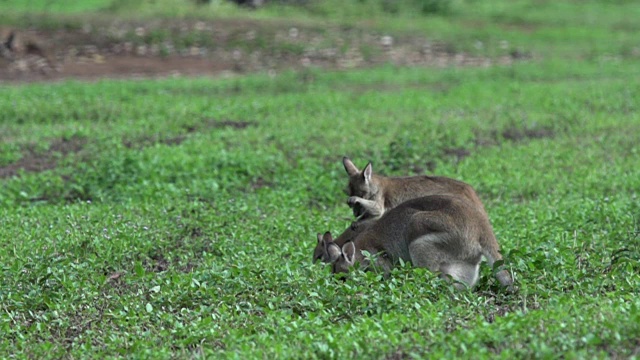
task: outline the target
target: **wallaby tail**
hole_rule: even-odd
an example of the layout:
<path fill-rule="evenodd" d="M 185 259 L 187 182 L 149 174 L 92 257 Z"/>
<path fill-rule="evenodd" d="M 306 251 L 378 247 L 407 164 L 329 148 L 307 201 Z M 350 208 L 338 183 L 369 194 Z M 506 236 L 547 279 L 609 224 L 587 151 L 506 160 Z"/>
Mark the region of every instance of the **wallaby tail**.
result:
<path fill-rule="evenodd" d="M 502 262 L 503 258 L 499 251 L 499 247 L 495 238 L 495 236 L 490 236 L 490 237 L 483 239 L 482 246 L 482 252 L 486 259 L 489 265 L 493 268 L 496 262 Z M 513 279 L 510 273 L 507 269 L 502 268 L 500 269 L 493 269 L 498 271 L 494 273 L 496 278 L 502 286 L 511 289 L 513 285 Z M 502 267 L 500 263 L 499 267 Z"/>

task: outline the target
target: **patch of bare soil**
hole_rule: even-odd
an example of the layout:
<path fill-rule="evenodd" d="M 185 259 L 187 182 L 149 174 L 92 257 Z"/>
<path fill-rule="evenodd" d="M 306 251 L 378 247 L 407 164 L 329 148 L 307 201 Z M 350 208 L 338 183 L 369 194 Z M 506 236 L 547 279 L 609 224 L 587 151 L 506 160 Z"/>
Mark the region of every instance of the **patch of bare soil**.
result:
<path fill-rule="evenodd" d="M 462 148 L 446 148 L 448 149 L 444 149 L 444 154 L 449 156 L 453 156 L 456 158 L 456 162 L 460 162 L 461 161 L 465 158 L 471 155 L 471 153 L 469 150 Z"/>
<path fill-rule="evenodd" d="M 209 122 L 208 120 L 208 125 L 213 128 L 225 128 L 230 127 L 236 129 L 244 129 L 250 126 L 254 126 L 255 124 L 256 123 L 245 121 L 240 121 L 226 120 L 218 121 L 214 120 L 210 120 Z"/>
<path fill-rule="evenodd" d="M 163 137 L 157 134 L 155 135 L 148 135 L 131 139 L 123 139 L 122 144 L 129 149 L 142 149 L 157 144 L 161 144 L 169 146 L 177 146 L 183 143 L 188 138 L 188 134 L 211 129 L 231 128 L 237 130 L 241 130 L 251 126 L 255 126 L 257 123 L 246 121 L 227 120 L 205 119 L 200 122 L 200 123 L 183 127 L 186 134 L 180 134 L 171 136 Z"/>
<path fill-rule="evenodd" d="M 400 360 L 407 359 L 411 358 L 411 356 L 401 349 L 397 349 L 397 350 L 385 356 L 385 360 Z"/>
<path fill-rule="evenodd" d="M 16 162 L 5 166 L 0 166 L 0 178 L 6 178 L 18 175 L 21 171 L 30 172 L 39 172 L 52 169 L 56 167 L 58 156 L 64 156 L 81 151 L 86 141 L 84 138 L 76 137 L 72 137 L 68 139 L 61 139 L 53 141 L 46 152 L 38 152 L 32 147 L 27 148 L 23 154 L 22 158 Z"/>
<path fill-rule="evenodd" d="M 266 180 L 262 177 L 258 177 L 258 178 L 251 182 L 250 185 L 251 189 L 255 191 L 266 187 L 272 187 L 273 185 L 272 183 Z"/>
<path fill-rule="evenodd" d="M 506 51 L 504 56 L 491 59 L 456 51 L 454 47 L 418 36 L 394 36 L 361 29 L 317 28 L 262 21 L 217 20 L 213 22 L 176 20 L 137 22 L 95 20 L 73 28 L 61 28 L 57 30 L 19 29 L 0 28 L 0 82 L 45 81 L 69 78 L 84 79 L 213 75 L 306 68 L 310 66 L 337 69 L 356 68 L 388 63 L 404 66 L 489 66 L 499 64 L 505 65 L 530 58 L 520 52 Z"/>
<path fill-rule="evenodd" d="M 518 142 L 530 139 L 552 138 L 555 134 L 553 130 L 548 128 L 520 128 L 512 127 L 504 130 L 501 134 L 504 139 L 511 141 Z"/>
<path fill-rule="evenodd" d="M 500 131 L 496 130 L 487 133 L 475 132 L 475 144 L 480 147 L 496 146 L 504 140 L 514 142 L 523 142 L 534 139 L 552 138 L 557 134 L 554 130 L 548 127 L 526 127 L 522 128 L 520 127 L 512 126 Z"/>
<path fill-rule="evenodd" d="M 165 259 L 163 255 L 159 254 L 156 254 L 151 257 L 150 261 L 149 261 L 144 265 L 153 272 L 163 272 L 169 269 L 170 265 L 168 260 Z"/>

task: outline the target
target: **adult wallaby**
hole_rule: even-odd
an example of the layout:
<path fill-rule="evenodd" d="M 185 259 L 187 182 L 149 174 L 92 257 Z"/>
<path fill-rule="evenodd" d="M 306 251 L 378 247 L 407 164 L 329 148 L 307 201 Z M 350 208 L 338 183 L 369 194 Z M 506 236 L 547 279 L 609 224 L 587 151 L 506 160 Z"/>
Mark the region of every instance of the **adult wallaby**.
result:
<path fill-rule="evenodd" d="M 355 240 L 347 242 L 341 247 L 330 241 L 330 235 L 325 234 L 326 240 L 324 257 L 332 261 L 332 272 L 347 272 L 350 267 L 359 262 L 364 270 L 372 265 L 361 251 L 366 251 L 375 257 L 375 266 L 387 272 L 401 259 L 418 267 L 425 267 L 432 271 L 439 271 L 471 287 L 477 283 L 479 266 L 483 254 L 490 262 L 501 259 L 498 243 L 486 239 L 495 239 L 492 229 L 486 217 L 478 206 L 464 197 L 448 195 L 432 195 L 407 201 L 390 210 L 357 235 Z M 511 287 L 513 281 L 508 271 L 502 269 L 495 276 L 504 287 Z"/>

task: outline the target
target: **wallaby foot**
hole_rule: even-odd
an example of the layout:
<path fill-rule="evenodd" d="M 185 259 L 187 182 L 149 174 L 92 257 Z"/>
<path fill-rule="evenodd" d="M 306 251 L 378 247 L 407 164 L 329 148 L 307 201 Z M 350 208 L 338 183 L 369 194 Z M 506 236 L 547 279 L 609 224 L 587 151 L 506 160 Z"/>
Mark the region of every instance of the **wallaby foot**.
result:
<path fill-rule="evenodd" d="M 514 286 L 514 282 L 512 277 L 508 270 L 504 269 L 499 271 L 495 274 L 496 279 L 499 281 L 502 286 L 506 288 L 507 292 L 514 292 L 518 289 Z"/>

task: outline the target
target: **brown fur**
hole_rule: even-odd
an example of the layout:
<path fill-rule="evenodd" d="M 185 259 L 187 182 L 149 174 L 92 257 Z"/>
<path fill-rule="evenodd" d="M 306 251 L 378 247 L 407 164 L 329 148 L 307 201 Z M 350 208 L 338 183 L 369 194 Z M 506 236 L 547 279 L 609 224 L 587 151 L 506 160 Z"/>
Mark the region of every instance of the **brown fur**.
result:
<path fill-rule="evenodd" d="M 320 261 L 324 263 L 331 263 L 330 259 L 327 255 L 327 247 L 329 243 L 333 243 L 340 247 L 341 247 L 346 243 L 355 240 L 356 236 L 369 226 L 375 222 L 375 218 L 370 220 L 366 220 L 354 222 L 334 240 L 331 236 L 330 232 L 327 232 L 323 235 L 319 233 L 317 235 L 317 244 L 313 256 L 313 263 Z"/>
<path fill-rule="evenodd" d="M 348 190 L 348 203 L 354 210 L 359 219 L 372 218 L 380 218 L 388 211 L 398 206 L 406 201 L 420 197 L 432 195 L 450 195 L 466 199 L 470 206 L 474 207 L 479 218 L 485 223 L 488 230 L 484 235 L 478 239 L 482 252 L 491 267 L 495 261 L 502 260 L 497 241 L 484 206 L 473 187 L 461 181 L 445 177 L 429 176 L 389 177 L 372 173 L 372 164 L 368 163 L 361 172 L 348 157 L 344 157 L 342 162 L 349 177 Z M 502 284 L 513 282 L 510 275 L 505 269 L 497 274 Z"/>
<path fill-rule="evenodd" d="M 332 272 L 345 272 L 357 262 L 365 269 L 370 267 L 369 261 L 361 252 L 366 251 L 375 257 L 375 267 L 387 272 L 401 259 L 418 267 L 425 267 L 433 271 L 438 271 L 455 279 L 471 287 L 475 285 L 478 277 L 478 269 L 483 253 L 482 244 L 484 239 L 491 236 L 493 232 L 488 220 L 474 203 L 463 197 L 448 195 L 433 195 L 410 200 L 388 211 L 378 220 L 358 234 L 354 241 L 345 243 L 337 254 L 337 244 L 329 242 L 326 247 L 332 251 Z M 512 286 L 512 280 L 510 276 L 506 279 L 497 275 L 498 279 L 503 286 Z"/>

